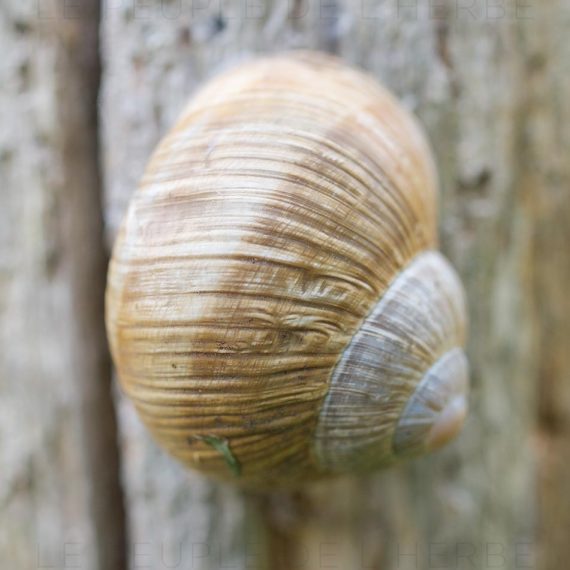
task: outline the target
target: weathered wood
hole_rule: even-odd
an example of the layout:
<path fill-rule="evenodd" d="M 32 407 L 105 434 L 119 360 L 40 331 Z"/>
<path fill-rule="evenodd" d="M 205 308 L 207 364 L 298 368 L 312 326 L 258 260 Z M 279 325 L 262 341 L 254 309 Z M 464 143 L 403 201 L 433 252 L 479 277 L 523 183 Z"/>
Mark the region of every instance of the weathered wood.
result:
<path fill-rule="evenodd" d="M 524 146 L 521 158 L 521 179 L 524 185 L 524 198 L 527 215 L 533 219 L 533 247 L 531 265 L 534 282 L 534 306 L 538 330 L 536 346 L 538 361 L 536 390 L 539 396 L 538 423 L 535 442 L 539 479 L 536 521 L 539 550 L 538 564 L 541 569 L 552 570 L 563 567 L 570 558 L 570 462 L 570 353 L 568 346 L 570 335 L 570 254 L 570 164 L 568 160 L 570 145 L 570 45 L 566 38 L 570 22 L 570 3 L 561 0 L 546 2 L 534 19 L 525 22 L 521 29 L 521 46 L 524 59 L 525 95 L 525 114 Z"/>
<path fill-rule="evenodd" d="M 425 124 L 437 156 L 442 182 L 441 229 L 443 248 L 454 261 L 467 285 L 471 308 L 472 413 L 462 437 L 445 451 L 392 471 L 357 480 L 347 479 L 297 492 L 246 496 L 184 471 L 151 442 L 127 402 L 119 398 L 124 483 L 130 532 L 130 566 L 204 568 L 348 568 L 485 567 L 559 569 L 570 557 L 570 462 L 570 350 L 569 259 L 570 227 L 570 45 L 566 37 L 570 22 L 569 0 L 534 2 L 444 2 L 329 0 L 250 2 L 133 1 L 107 0 L 103 17 L 104 87 L 101 108 L 107 246 L 111 242 L 130 195 L 157 140 L 174 121 L 187 97 L 203 79 L 247 56 L 295 47 L 317 48 L 333 52 L 369 70 L 400 96 Z M 107 570 L 124 568 L 126 552 L 113 411 L 109 394 L 109 364 L 103 333 L 102 298 L 105 266 L 100 215 L 96 108 L 98 84 L 97 1 L 44 0 L 28 3 L 6 0 L 0 9 L 0 180 L 0 466 L 0 564 L 10 568 L 72 567 Z"/>
<path fill-rule="evenodd" d="M 362 527 L 364 536 L 378 537 L 363 548 L 370 568 L 429 567 L 517 566 L 517 556 L 531 556 L 534 503 L 528 498 L 534 483 L 531 431 L 533 426 L 535 368 L 532 284 L 527 276 L 533 218 L 525 210 L 520 191 L 519 164 L 521 113 L 521 64 L 517 50 L 517 21 L 511 18 L 491 20 L 482 14 L 478 21 L 462 18 L 451 10 L 431 14 L 426 10 L 380 13 L 381 20 L 358 19 L 359 4 L 347 5 L 355 29 L 338 44 L 341 53 L 354 62 L 364 64 L 405 100 L 424 122 L 438 158 L 442 183 L 442 243 L 466 282 L 471 309 L 470 354 L 473 387 L 471 415 L 461 437 L 445 451 L 389 473 L 351 484 L 348 491 L 355 497 L 346 508 L 347 528 Z M 356 561 L 364 546 L 360 540 L 350 543 L 347 532 L 341 531 L 343 547 Z M 364 491 L 372 496 L 353 511 L 353 505 Z M 315 543 L 310 526 L 308 543 Z M 379 2 L 375 5 L 380 11 L 386 4 Z"/>
<path fill-rule="evenodd" d="M 109 245 L 114 237 L 130 196 L 156 143 L 177 117 L 187 99 L 200 82 L 224 68 L 261 50 L 267 51 L 299 46 L 326 47 L 329 34 L 314 27 L 319 14 L 313 11 L 291 21 L 284 3 L 249 5 L 255 13 L 247 12 L 244 3 L 211 4 L 196 5 L 186 2 L 167 4 L 158 1 L 131 5 L 117 1 L 108 1 L 103 18 L 104 66 L 102 109 L 107 234 Z M 121 400 L 120 409 L 124 472 L 130 530 L 130 560 L 133 567 L 136 559 L 156 562 L 179 560 L 196 568 L 218 568 L 224 564 L 231 568 L 264 567 L 267 561 L 267 537 L 255 502 L 247 501 L 236 491 L 209 483 L 199 476 L 185 471 L 155 446 L 141 426 L 128 402 Z M 147 557 L 136 557 L 142 547 Z"/>
<path fill-rule="evenodd" d="M 427 130 L 438 159 L 442 185 L 441 242 L 466 282 L 471 309 L 472 412 L 462 436 L 445 451 L 392 471 L 359 480 L 344 480 L 292 494 L 275 494 L 249 499 L 185 473 L 151 443 L 125 401 L 120 404 L 131 541 L 149 542 L 153 557 L 163 544 L 169 561 L 179 551 L 185 561 L 195 559 L 195 567 L 217 567 L 209 552 L 198 561 L 193 542 L 209 543 L 227 554 L 236 568 L 247 567 L 247 545 L 261 544 L 272 568 L 331 568 L 525 567 L 539 559 L 545 568 L 557 568 L 568 556 L 568 450 L 570 410 L 568 383 L 568 254 L 570 203 L 567 158 L 569 145 L 568 42 L 564 42 L 570 6 L 566 0 L 517 4 L 476 2 L 473 10 L 461 10 L 458 2 L 388 2 L 384 0 L 261 4 L 253 15 L 243 2 L 197 4 L 155 1 L 133 5 L 117 1 L 107 3 L 103 32 L 106 69 L 102 113 L 104 128 L 107 236 L 110 242 L 154 144 L 174 120 L 189 94 L 203 79 L 246 56 L 293 47 L 311 47 L 337 52 L 349 61 L 369 69 L 417 113 Z M 239 534 L 245 519 L 256 525 L 255 535 Z"/>
<path fill-rule="evenodd" d="M 98 22 L 96 1 L 83 2 L 65 15 L 63 3 L 26 3 L 7 1 L 0 7 L 0 102 L 2 129 L 0 133 L 0 177 L 2 181 L 0 217 L 0 391 L 0 566 L 27 569 L 42 567 L 78 567 L 104 570 L 124 567 L 124 538 L 113 405 L 110 392 L 110 368 L 102 317 L 105 270 L 97 154 Z"/>

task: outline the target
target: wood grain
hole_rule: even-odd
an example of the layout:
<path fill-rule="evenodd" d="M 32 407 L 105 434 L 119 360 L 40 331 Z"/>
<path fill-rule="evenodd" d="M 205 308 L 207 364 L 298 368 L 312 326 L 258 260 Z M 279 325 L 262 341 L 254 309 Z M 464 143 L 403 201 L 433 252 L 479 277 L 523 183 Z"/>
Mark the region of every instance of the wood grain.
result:
<path fill-rule="evenodd" d="M 568 419 L 567 344 L 568 312 L 566 308 L 568 204 L 568 110 L 567 35 L 569 4 L 567 0 L 519 3 L 519 13 L 486 12 L 484 2 L 476 2 L 471 12 L 457 12 L 457 2 L 441 2 L 430 14 L 429 3 L 343 0 L 328 3 L 322 12 L 318 2 L 269 1 L 247 17 L 240 2 L 208 3 L 194 15 L 183 9 L 175 18 L 165 18 L 162 2 L 150 2 L 134 16 L 127 3 L 109 0 L 102 28 L 106 66 L 102 111 L 106 182 L 106 219 L 109 239 L 113 237 L 152 148 L 180 113 L 188 95 L 206 78 L 251 56 L 297 47 L 326 49 L 370 71 L 420 117 L 434 148 L 442 184 L 440 227 L 443 251 L 453 261 L 467 287 L 471 319 L 469 348 L 473 387 L 470 416 L 460 439 L 438 455 L 378 475 L 321 485 L 299 494 L 277 493 L 260 500 L 263 522 L 248 539 L 239 531 L 248 506 L 256 508 L 258 501 L 241 499 L 182 471 L 152 444 L 124 401 L 121 407 L 129 513 L 133 540 L 152 543 L 155 561 L 162 545 L 170 559 L 192 560 L 192 541 L 211 542 L 211 554 L 195 560 L 195 567 L 219 568 L 219 550 L 227 564 L 246 569 L 248 545 L 268 539 L 271 569 L 310 568 L 324 562 L 346 568 L 399 568 L 429 566 L 430 544 L 438 565 L 461 569 L 486 566 L 557 568 L 568 559 Z M 540 467 L 540 495 L 535 467 Z"/>
<path fill-rule="evenodd" d="M 126 564 L 124 517 L 120 485 L 115 413 L 111 395 L 111 368 L 102 316 L 107 254 L 104 247 L 98 155 L 97 100 L 99 73 L 97 1 L 76 3 L 65 16 L 63 3 L 6 1 L 0 8 L 0 112 L 2 127 L 0 134 L 0 486 L 0 566 L 26 570 L 42 567 L 62 568 L 68 564 L 90 570 L 122 570 Z"/>

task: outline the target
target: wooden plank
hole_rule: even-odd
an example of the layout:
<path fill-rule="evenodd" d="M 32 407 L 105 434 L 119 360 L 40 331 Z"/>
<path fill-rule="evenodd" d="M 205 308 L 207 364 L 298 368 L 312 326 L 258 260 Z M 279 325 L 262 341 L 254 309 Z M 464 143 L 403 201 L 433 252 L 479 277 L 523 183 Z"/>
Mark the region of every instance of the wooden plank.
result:
<path fill-rule="evenodd" d="M 566 455 L 570 396 L 567 387 L 568 267 L 566 251 L 569 210 L 568 171 L 561 148 L 568 148 L 568 104 L 561 94 L 568 91 L 567 54 L 562 40 L 569 11 L 567 0 L 504 7 L 476 2 L 472 11 L 454 2 L 386 2 L 382 0 L 291 3 L 278 0 L 247 9 L 243 2 L 191 4 L 140 3 L 138 14 L 127 4 L 109 0 L 104 20 L 105 83 L 102 112 L 104 127 L 107 237 L 110 242 L 150 152 L 162 133 L 172 124 L 190 92 L 213 73 L 251 55 L 296 47 L 323 48 L 367 69 L 399 95 L 426 127 L 437 158 L 442 183 L 441 224 L 442 247 L 465 279 L 471 308 L 470 354 L 473 387 L 471 415 L 462 436 L 445 451 L 391 471 L 365 478 L 340 481 L 295 493 L 276 493 L 252 499 L 209 483 L 178 468 L 149 441 L 127 402 L 120 403 L 129 515 L 134 541 L 155 541 L 149 550 L 157 556 L 157 544 L 165 544 L 169 557 L 182 548 L 183 559 L 192 560 L 192 541 L 218 544 L 237 569 L 247 564 L 247 543 L 261 543 L 261 561 L 273 568 L 310 567 L 393 568 L 445 566 L 456 568 L 529 566 L 540 556 L 548 568 L 557 567 L 554 561 L 567 559 L 568 499 Z M 195 563 L 207 569 L 215 563 L 210 555 Z M 246 521 L 256 529 L 250 536 L 239 533 Z M 537 535 L 537 508 L 544 525 Z"/>
<path fill-rule="evenodd" d="M 524 182 L 526 208 L 535 221 L 533 246 L 534 304 L 536 314 L 538 371 L 536 390 L 539 396 L 539 409 L 535 441 L 538 472 L 538 509 L 536 522 L 539 545 L 538 565 L 546 570 L 561 568 L 570 557 L 570 465 L 567 459 L 570 455 L 570 352 L 567 347 L 570 336 L 570 257 L 568 253 L 570 242 L 570 165 L 568 161 L 570 141 L 570 47 L 565 39 L 570 21 L 570 3 L 564 0 L 545 2 L 536 18 L 526 20 L 521 28 L 521 49 L 524 59 L 526 129 L 524 133 L 524 146 L 521 161 L 521 178 Z"/>
<path fill-rule="evenodd" d="M 74 5 L 72 13 L 65 13 L 63 3 L 23 3 L 9 0 L 0 9 L 0 105 L 3 127 L 0 133 L 0 177 L 2 181 L 0 219 L 0 385 L 0 560 L 3 566 L 16 568 L 61 567 L 72 564 L 91 569 L 121 569 L 124 565 L 122 500 L 119 486 L 115 420 L 110 390 L 110 368 L 102 318 L 105 266 L 98 175 L 96 95 L 99 76 L 97 47 L 98 21 L 96 0 Z"/>
<path fill-rule="evenodd" d="M 277 2 L 247 4 L 240 2 L 195 4 L 184 2 L 168 4 L 157 0 L 143 3 L 129 3 L 111 0 L 105 4 L 102 22 L 104 72 L 102 102 L 102 132 L 105 181 L 105 218 L 108 244 L 112 243 L 130 196 L 156 143 L 175 120 L 187 99 L 200 83 L 217 72 L 254 54 L 292 47 L 325 47 L 330 41 L 330 33 L 315 26 L 320 14 L 312 8 L 300 13 L 294 5 Z M 187 472 L 155 446 L 137 419 L 129 402 L 121 398 L 119 403 L 123 456 L 123 467 L 130 534 L 130 565 L 145 562 L 153 564 L 183 562 L 197 568 L 218 568 L 224 564 L 232 568 L 244 568 L 253 564 L 264 565 L 267 561 L 266 532 L 255 501 L 246 500 L 235 490 L 211 484 L 198 475 Z M 294 12 L 293 18 L 287 17 L 290 10 Z"/>
<path fill-rule="evenodd" d="M 533 452 L 536 399 L 536 331 L 533 297 L 532 264 L 535 213 L 527 207 L 522 186 L 522 130 L 525 124 L 522 67 L 517 33 L 520 22 L 513 13 L 492 19 L 480 9 L 474 17 L 458 13 L 452 2 L 443 11 L 414 1 L 390 8 L 385 2 L 367 2 L 365 18 L 361 2 L 345 2 L 340 16 L 352 25 L 338 41 L 339 53 L 348 60 L 367 67 L 417 114 L 427 130 L 437 157 L 442 185 L 441 225 L 442 248 L 459 270 L 467 287 L 471 317 L 469 352 L 472 369 L 471 414 L 460 438 L 441 453 L 369 478 L 341 483 L 337 491 L 317 491 L 296 499 L 296 503 L 312 506 L 278 534 L 300 562 L 307 552 L 317 561 L 320 545 L 330 542 L 341 567 L 392 568 L 440 567 L 460 568 L 485 567 L 517 567 L 534 562 L 538 548 L 534 533 L 536 503 L 533 499 L 536 461 Z M 284 501 L 272 501 L 273 511 L 281 509 Z M 350 496 L 337 502 L 327 497 Z"/>

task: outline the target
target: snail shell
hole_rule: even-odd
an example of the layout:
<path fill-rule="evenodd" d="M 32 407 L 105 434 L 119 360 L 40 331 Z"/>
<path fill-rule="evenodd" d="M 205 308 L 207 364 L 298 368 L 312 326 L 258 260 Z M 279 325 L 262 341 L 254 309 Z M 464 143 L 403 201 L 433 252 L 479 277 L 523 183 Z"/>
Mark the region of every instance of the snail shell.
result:
<path fill-rule="evenodd" d="M 248 63 L 211 81 L 190 102 L 175 126 L 159 144 L 133 197 L 115 245 L 108 279 L 106 320 L 112 352 L 122 386 L 156 440 L 184 464 L 215 476 L 257 486 L 285 485 L 351 471 L 366 471 L 439 447 L 459 430 L 466 412 L 467 362 L 463 351 L 466 315 L 462 286 L 448 262 L 437 252 L 436 221 L 437 182 L 430 153 L 418 125 L 393 97 L 370 78 L 324 55 L 300 53 Z"/>

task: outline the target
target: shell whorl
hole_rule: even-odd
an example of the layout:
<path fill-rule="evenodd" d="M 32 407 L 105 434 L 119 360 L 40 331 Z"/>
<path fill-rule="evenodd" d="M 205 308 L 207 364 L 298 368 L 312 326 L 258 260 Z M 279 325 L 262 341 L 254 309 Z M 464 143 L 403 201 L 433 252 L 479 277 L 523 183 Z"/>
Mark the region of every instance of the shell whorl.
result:
<path fill-rule="evenodd" d="M 392 423 L 401 422 L 401 435 L 410 433 L 405 396 L 412 398 L 415 384 L 448 350 L 461 345 L 463 314 L 460 286 L 436 248 L 436 180 L 430 152 L 416 123 L 385 90 L 368 77 L 333 59 L 306 53 L 253 62 L 214 79 L 192 99 L 175 126 L 158 146 L 134 195 L 113 251 L 107 287 L 107 333 L 122 386 L 155 438 L 185 464 L 222 478 L 236 479 L 236 473 L 229 468 L 239 464 L 239 481 L 257 485 L 289 484 L 347 469 L 330 457 L 336 448 L 348 458 L 353 452 L 338 444 L 338 431 L 331 425 L 342 363 L 356 352 L 352 348 L 388 294 L 421 260 L 429 260 L 430 288 L 451 336 L 410 345 L 410 358 L 424 356 L 426 362 L 416 362 L 414 378 L 405 378 L 393 411 Z M 390 445 L 416 452 L 426 434 L 399 436 Z M 417 394 L 410 418 L 429 399 Z M 439 335 L 437 325 L 424 328 Z M 417 310 L 419 319 L 433 318 Z M 441 295 L 437 283 L 445 284 Z M 443 268 L 444 276 L 433 275 Z"/>
<path fill-rule="evenodd" d="M 357 331 L 333 372 L 329 389 L 320 414 L 315 439 L 316 454 L 320 465 L 331 471 L 365 470 L 391 463 L 400 456 L 420 454 L 430 447 L 430 433 L 443 411 L 457 409 L 458 415 L 464 411 L 467 376 L 466 360 L 461 349 L 465 340 L 465 306 L 461 284 L 447 261 L 438 253 L 429 250 L 418 255 L 396 279 Z"/>

